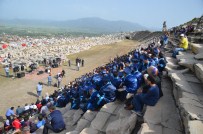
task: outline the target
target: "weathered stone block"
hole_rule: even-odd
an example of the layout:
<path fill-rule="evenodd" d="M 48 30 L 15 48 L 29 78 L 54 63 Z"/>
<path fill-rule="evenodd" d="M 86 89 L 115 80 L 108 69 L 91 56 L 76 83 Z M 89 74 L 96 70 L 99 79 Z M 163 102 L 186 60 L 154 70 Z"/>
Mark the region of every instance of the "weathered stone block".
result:
<path fill-rule="evenodd" d="M 80 134 L 99 134 L 99 131 L 96 130 L 92 128 L 86 128 L 82 130 Z"/>
<path fill-rule="evenodd" d="M 188 124 L 188 130 L 190 134 L 202 134 L 203 132 L 203 122 L 201 121 L 193 120 L 195 121 L 189 121 Z"/>
<path fill-rule="evenodd" d="M 106 134 L 131 134 L 135 126 L 137 118 L 136 114 L 131 114 L 131 116 L 120 119 L 117 120 L 109 124 L 106 130 Z"/>
<path fill-rule="evenodd" d="M 111 102 L 112 103 L 108 103 L 103 106 L 100 111 L 103 111 L 111 114 L 114 113 L 114 112 L 117 108 L 118 107 L 121 105 L 119 103 Z"/>
<path fill-rule="evenodd" d="M 193 53 L 197 54 L 203 51 L 203 46 L 200 44 L 191 43 L 191 48 L 193 52 Z"/>
<path fill-rule="evenodd" d="M 196 56 L 195 54 L 195 59 L 199 60 L 203 60 L 203 53 L 201 52 L 200 54 L 199 52 Z"/>
<path fill-rule="evenodd" d="M 103 129 L 105 125 L 108 120 L 108 119 L 111 115 L 111 114 L 104 112 L 99 112 L 95 118 L 91 123 L 91 127 L 97 130 L 105 132 L 104 131 L 106 130 L 103 130 Z"/>
<path fill-rule="evenodd" d="M 72 131 L 70 132 L 65 133 L 67 134 L 79 134 L 79 132 L 77 131 Z"/>
<path fill-rule="evenodd" d="M 94 111 L 87 110 L 83 116 L 82 118 L 83 118 L 91 122 L 95 117 L 96 116 L 98 112 Z"/>
<path fill-rule="evenodd" d="M 75 129 L 76 131 L 81 132 L 82 130 L 90 125 L 90 122 L 89 121 L 84 119 L 80 119 L 78 123 L 77 124 L 76 128 Z"/>
<path fill-rule="evenodd" d="M 203 83 L 203 64 L 197 63 L 199 64 L 195 64 L 195 73 L 197 78 Z"/>
<path fill-rule="evenodd" d="M 129 117 L 131 115 L 131 111 L 129 110 L 124 109 L 124 107 L 122 108 L 118 111 L 119 119 L 126 118 L 124 117 Z"/>
<path fill-rule="evenodd" d="M 155 125 L 151 124 L 143 123 L 140 129 L 137 134 L 163 134 L 162 131 L 162 127 L 159 125 Z"/>

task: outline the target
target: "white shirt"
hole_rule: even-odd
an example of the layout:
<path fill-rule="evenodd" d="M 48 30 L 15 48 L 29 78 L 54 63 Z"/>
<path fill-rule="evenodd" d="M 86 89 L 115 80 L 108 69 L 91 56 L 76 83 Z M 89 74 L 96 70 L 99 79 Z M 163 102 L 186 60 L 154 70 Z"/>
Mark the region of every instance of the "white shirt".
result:
<path fill-rule="evenodd" d="M 30 106 L 28 105 L 24 107 L 25 111 L 30 109 Z"/>
<path fill-rule="evenodd" d="M 60 77 L 58 77 L 58 81 L 61 82 L 62 80 L 62 78 Z"/>
<path fill-rule="evenodd" d="M 5 70 L 5 72 L 9 72 L 9 67 L 6 67 Z"/>
<path fill-rule="evenodd" d="M 42 85 L 38 84 L 37 87 L 37 91 L 42 91 Z"/>

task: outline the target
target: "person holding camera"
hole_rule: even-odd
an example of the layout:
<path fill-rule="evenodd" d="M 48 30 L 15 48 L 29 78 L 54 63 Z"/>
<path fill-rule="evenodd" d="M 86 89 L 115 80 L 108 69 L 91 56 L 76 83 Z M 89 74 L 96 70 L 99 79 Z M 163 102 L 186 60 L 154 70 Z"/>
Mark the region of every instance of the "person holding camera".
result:
<path fill-rule="evenodd" d="M 50 129 L 51 130 L 55 133 L 58 133 L 64 130 L 65 128 L 65 124 L 62 114 L 59 110 L 55 110 L 55 108 L 56 107 L 52 106 L 50 107 L 49 108 L 50 114 L 48 115 L 45 125 L 44 124 L 43 134 L 48 134 L 48 130 Z"/>

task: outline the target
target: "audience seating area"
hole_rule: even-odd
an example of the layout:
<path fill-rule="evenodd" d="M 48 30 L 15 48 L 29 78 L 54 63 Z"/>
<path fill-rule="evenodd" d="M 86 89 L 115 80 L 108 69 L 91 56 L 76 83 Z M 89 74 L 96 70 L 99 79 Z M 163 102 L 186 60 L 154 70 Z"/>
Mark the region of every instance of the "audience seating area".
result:
<path fill-rule="evenodd" d="M 143 117 L 138 116 L 138 114 L 124 108 L 126 103 L 117 100 L 104 105 L 99 109 L 93 111 L 89 110 L 85 111 L 81 109 L 73 109 L 71 103 L 68 103 L 65 107 L 57 108 L 62 114 L 66 124 L 66 129 L 59 134 L 131 134 L 184 134 L 182 133 L 191 134 L 201 134 L 203 131 L 203 43 L 201 34 L 195 35 L 192 33 L 188 38 L 190 42 L 189 45 L 189 50 L 179 53 L 176 58 L 172 58 L 172 54 L 173 48 L 177 46 L 177 38 L 170 38 L 169 43 L 165 47 L 160 50 L 164 52 L 165 58 L 167 62 L 165 69 L 162 73 L 161 77 L 161 88 L 164 95 L 159 100 L 155 106 L 145 106 L 145 110 Z M 146 47 L 154 37 L 160 37 L 160 32 L 154 33 L 150 33 L 147 31 L 139 32 L 132 37 L 132 39 L 143 41 L 145 46 Z M 43 130 L 43 126 L 34 133 L 38 134 L 42 134 Z M 36 120 L 36 116 L 32 116 L 29 120 Z M 50 134 L 54 134 L 54 132 L 49 131 Z"/>

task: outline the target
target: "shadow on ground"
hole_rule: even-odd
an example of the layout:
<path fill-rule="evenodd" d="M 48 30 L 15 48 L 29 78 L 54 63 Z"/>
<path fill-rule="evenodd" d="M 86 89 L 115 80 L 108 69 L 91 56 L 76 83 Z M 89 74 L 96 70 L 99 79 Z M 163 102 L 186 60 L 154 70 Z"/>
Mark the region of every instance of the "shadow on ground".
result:
<path fill-rule="evenodd" d="M 38 95 L 32 92 L 27 92 L 27 94 L 33 96 L 38 97 Z"/>

